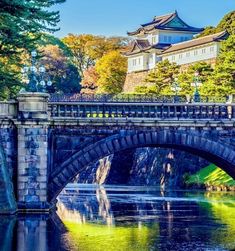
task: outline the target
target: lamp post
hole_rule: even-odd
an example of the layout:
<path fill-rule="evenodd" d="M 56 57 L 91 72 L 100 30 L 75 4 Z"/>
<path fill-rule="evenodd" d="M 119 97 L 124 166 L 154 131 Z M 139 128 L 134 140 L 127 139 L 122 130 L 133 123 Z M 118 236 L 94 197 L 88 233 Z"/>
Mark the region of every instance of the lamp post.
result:
<path fill-rule="evenodd" d="M 201 98 L 200 97 L 199 89 L 198 89 L 202 84 L 203 83 L 199 82 L 199 72 L 195 72 L 193 80 L 193 83 L 191 83 L 191 86 L 195 87 L 195 89 L 193 99 L 194 102 L 200 102 Z"/>
<path fill-rule="evenodd" d="M 174 98 L 174 102 L 179 102 L 179 99 L 178 92 L 182 90 L 183 89 L 179 86 L 178 79 L 179 78 L 174 78 L 174 81 L 171 87 L 171 90 L 174 91 L 175 95 Z"/>
<path fill-rule="evenodd" d="M 45 78 L 46 80 L 46 70 L 44 66 L 43 65 L 39 65 L 36 59 L 37 55 L 37 53 L 35 50 L 31 52 L 31 65 L 29 66 L 24 66 L 22 70 L 23 81 L 27 84 L 26 88 L 25 88 L 27 92 L 45 92 L 47 85 L 49 88 L 52 84 L 52 83 L 49 78 L 50 77 L 47 77 L 48 79 L 46 82 Z"/>

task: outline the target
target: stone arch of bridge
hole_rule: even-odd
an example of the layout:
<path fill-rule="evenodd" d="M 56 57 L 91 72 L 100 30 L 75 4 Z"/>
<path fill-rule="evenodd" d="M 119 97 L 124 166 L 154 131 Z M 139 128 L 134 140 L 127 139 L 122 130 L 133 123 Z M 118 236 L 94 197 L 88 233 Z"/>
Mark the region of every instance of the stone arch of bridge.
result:
<path fill-rule="evenodd" d="M 88 166 L 105 157 L 123 150 L 134 148 L 149 147 L 159 147 L 176 149 L 188 152 L 201 157 L 217 165 L 232 177 L 235 179 L 235 150 L 230 145 L 215 139 L 208 138 L 202 135 L 193 134 L 188 132 L 183 132 L 167 130 L 160 130 L 162 131 L 140 132 L 131 133 L 127 132 L 113 135 L 89 145 L 83 149 L 75 153 L 67 160 L 58 167 L 58 169 L 49 180 L 48 189 L 49 200 L 54 201 L 63 188 L 70 182 L 83 170 Z"/>

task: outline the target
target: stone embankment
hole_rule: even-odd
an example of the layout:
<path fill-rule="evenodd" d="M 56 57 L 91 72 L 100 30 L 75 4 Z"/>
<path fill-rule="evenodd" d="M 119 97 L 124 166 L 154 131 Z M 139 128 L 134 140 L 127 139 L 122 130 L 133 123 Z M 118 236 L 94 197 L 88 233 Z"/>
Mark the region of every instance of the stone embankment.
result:
<path fill-rule="evenodd" d="M 178 188 L 183 186 L 184 178 L 184 174 L 187 173 L 191 174 L 195 173 L 203 167 L 209 164 L 208 162 L 196 156 L 180 151 L 170 149 L 154 148 L 141 148 L 134 150 L 130 150 L 118 153 L 101 160 L 96 164 L 86 168 L 86 170 L 79 175 L 76 182 L 83 183 L 112 184 L 139 185 L 156 186 L 160 186 L 164 188 Z"/>

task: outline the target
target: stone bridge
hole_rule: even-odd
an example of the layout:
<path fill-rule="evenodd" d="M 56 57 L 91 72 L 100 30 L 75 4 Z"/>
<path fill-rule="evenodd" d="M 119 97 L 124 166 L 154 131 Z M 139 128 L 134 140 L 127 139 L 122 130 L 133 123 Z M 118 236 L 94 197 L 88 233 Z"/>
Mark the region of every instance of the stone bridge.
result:
<path fill-rule="evenodd" d="M 235 179 L 235 104 L 232 99 L 222 102 L 210 100 L 199 103 L 192 103 L 186 100 L 177 103 L 173 100 L 151 99 L 142 100 L 125 98 L 124 100 L 107 98 L 103 99 L 85 98 L 66 99 L 50 98 L 48 94 L 38 93 L 21 93 L 16 101 L 0 102 L 0 138 L 1 142 L 0 153 L 1 164 L 0 169 L 0 212 L 5 213 L 14 212 L 18 210 L 27 212 L 36 211 L 48 211 L 54 206 L 57 196 L 64 187 L 89 165 L 111 154 L 133 148 L 148 147 L 155 147 L 174 148 L 200 156 L 217 165 Z"/>

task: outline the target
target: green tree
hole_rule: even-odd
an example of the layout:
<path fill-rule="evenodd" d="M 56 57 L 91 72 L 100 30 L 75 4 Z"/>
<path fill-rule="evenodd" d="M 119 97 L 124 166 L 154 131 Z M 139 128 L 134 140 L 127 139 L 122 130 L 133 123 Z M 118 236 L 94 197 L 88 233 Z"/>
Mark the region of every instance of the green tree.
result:
<path fill-rule="evenodd" d="M 207 36 L 213 34 L 215 34 L 217 32 L 217 28 L 212 26 L 208 26 L 204 28 L 204 31 L 203 31 L 199 34 L 194 37 L 197 38 Z"/>
<path fill-rule="evenodd" d="M 192 65 L 191 64 L 187 70 L 188 71 L 183 72 L 179 74 L 178 78 L 180 85 L 181 89 L 180 94 L 185 95 L 192 95 L 194 91 L 194 87 L 191 86 L 191 84 L 194 80 L 195 74 L 197 71 L 199 74 L 198 80 L 202 83 L 202 86 L 200 87 L 199 88 L 201 94 L 203 95 L 207 95 L 207 87 L 209 80 L 209 79 L 213 74 L 214 71 L 211 65 L 205 62 L 199 62 Z"/>
<path fill-rule="evenodd" d="M 205 30 L 196 37 L 201 37 L 217 33 L 222 31 L 227 30 L 229 34 L 235 34 L 235 11 L 233 11 L 225 15 L 216 27 L 211 26 L 205 27 Z"/>
<path fill-rule="evenodd" d="M 155 68 L 149 73 L 145 80 L 146 84 L 150 87 L 143 87 L 147 93 L 155 93 L 158 95 L 166 95 L 173 94 L 173 92 L 171 89 L 171 87 L 174 81 L 174 77 L 175 79 L 179 73 L 179 69 L 180 67 L 175 63 L 170 63 L 167 59 L 156 64 Z M 136 89 L 137 92 L 141 92 L 141 86 Z"/>
<path fill-rule="evenodd" d="M 127 68 L 127 59 L 121 55 L 118 51 L 111 51 L 98 60 L 95 67 L 96 71 L 97 72 L 99 77 L 97 82 L 98 88 L 98 92 L 103 93 L 111 93 L 113 94 L 120 93 L 122 90 L 125 80 Z"/>
<path fill-rule="evenodd" d="M 57 30 L 56 26 L 59 21 L 59 12 L 49 10 L 52 6 L 58 3 L 62 3 L 66 0 L 33 0 L 29 1 L 13 0 L 1 0 L 0 3 L 0 85 L 1 90 L 6 90 L 6 93 L 17 87 L 20 83 L 20 78 L 19 71 L 21 64 L 21 56 L 24 51 L 29 51 L 35 48 L 38 39 L 40 35 L 38 32 L 43 31 L 52 32 Z"/>
<path fill-rule="evenodd" d="M 228 34 L 235 35 L 235 11 L 233 11 L 225 15 L 218 25 L 217 28 L 217 32 L 223 31 L 226 30 L 230 33 Z"/>
<path fill-rule="evenodd" d="M 217 95 L 222 96 L 226 95 L 233 94 L 235 93 L 235 35 L 231 35 L 227 40 L 222 43 L 221 50 L 215 67 L 214 74 L 209 77 L 209 79 L 207 87 L 207 92 L 211 94 L 212 95 Z"/>

